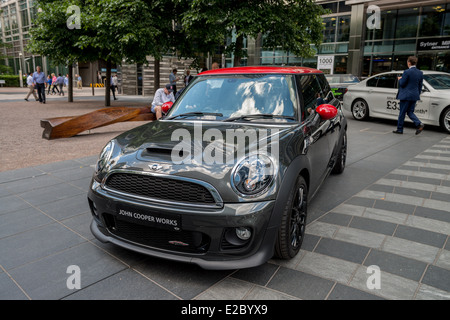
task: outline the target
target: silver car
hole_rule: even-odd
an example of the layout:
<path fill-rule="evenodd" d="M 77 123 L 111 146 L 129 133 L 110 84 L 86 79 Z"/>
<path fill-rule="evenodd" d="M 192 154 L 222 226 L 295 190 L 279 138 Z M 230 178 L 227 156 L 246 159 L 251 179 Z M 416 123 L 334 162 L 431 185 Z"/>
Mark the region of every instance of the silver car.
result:
<path fill-rule="evenodd" d="M 398 90 L 398 77 L 402 75 L 403 71 L 392 71 L 378 74 L 348 88 L 348 92 L 344 96 L 343 105 L 344 109 L 352 113 L 353 117 L 358 120 L 366 120 L 370 117 L 398 120 L 400 104 L 396 97 Z M 440 126 L 446 131 L 450 133 L 450 74 L 436 71 L 423 71 L 424 76 L 423 89 L 421 96 L 421 100 L 417 102 L 415 113 L 424 124 Z M 404 121 L 411 121 L 408 117 Z"/>

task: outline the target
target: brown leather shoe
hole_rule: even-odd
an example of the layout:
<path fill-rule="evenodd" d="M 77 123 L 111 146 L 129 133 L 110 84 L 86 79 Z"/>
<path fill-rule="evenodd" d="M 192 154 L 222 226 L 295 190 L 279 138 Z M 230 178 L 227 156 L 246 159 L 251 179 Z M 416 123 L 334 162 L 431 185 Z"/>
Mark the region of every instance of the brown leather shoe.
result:
<path fill-rule="evenodd" d="M 416 135 L 420 134 L 423 130 L 424 128 L 424 124 L 420 124 L 415 133 Z"/>

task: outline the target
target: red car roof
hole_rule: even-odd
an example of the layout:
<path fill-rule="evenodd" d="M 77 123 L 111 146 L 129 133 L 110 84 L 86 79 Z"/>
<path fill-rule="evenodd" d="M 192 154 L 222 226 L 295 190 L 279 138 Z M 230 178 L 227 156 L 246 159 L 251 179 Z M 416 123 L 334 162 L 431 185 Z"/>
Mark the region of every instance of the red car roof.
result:
<path fill-rule="evenodd" d="M 261 66 L 248 66 L 246 67 L 242 67 L 224 68 L 212 70 L 208 70 L 201 73 L 198 75 L 209 75 L 242 74 L 299 74 L 322 73 L 322 71 L 316 69 L 305 67 L 283 66 L 285 67 Z"/>

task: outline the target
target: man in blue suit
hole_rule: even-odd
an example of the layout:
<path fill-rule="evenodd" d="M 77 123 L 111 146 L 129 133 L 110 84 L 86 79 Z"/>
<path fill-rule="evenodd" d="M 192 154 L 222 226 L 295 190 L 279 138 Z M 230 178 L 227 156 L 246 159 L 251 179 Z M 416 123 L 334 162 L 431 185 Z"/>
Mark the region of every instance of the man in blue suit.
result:
<path fill-rule="evenodd" d="M 422 91 L 423 81 L 423 73 L 416 68 L 417 58 L 413 56 L 408 58 L 407 63 L 409 69 L 404 71 L 402 77 L 399 77 L 399 90 L 396 98 L 400 100 L 400 113 L 399 113 L 397 129 L 398 130 L 392 131 L 397 134 L 403 134 L 404 119 L 406 115 L 413 121 L 416 128 L 416 135 L 421 133 L 424 127 L 424 126 L 414 113 L 414 111 L 417 101 L 420 100 L 420 95 Z"/>

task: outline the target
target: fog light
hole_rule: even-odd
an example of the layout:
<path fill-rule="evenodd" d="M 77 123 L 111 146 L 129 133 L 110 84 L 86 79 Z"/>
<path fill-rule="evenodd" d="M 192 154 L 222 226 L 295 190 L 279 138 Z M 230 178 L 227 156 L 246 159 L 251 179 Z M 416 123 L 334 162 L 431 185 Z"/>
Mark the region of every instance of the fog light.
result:
<path fill-rule="evenodd" d="M 238 238 L 244 241 L 250 239 L 251 235 L 251 231 L 249 228 L 245 227 L 239 227 L 235 229 L 236 235 Z"/>

